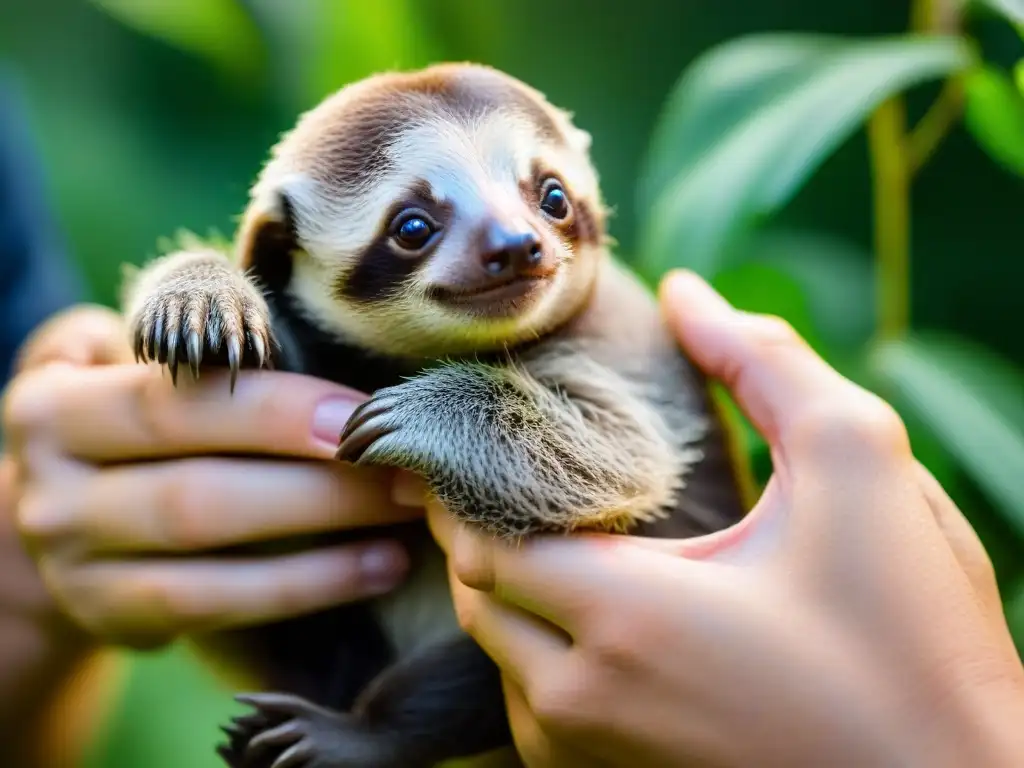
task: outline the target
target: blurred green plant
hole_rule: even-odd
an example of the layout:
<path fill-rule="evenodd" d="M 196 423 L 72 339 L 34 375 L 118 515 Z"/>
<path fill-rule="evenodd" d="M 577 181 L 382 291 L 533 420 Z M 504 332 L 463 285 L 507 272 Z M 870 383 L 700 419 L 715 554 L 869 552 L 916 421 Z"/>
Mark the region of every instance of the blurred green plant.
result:
<path fill-rule="evenodd" d="M 667 101 L 652 142 L 638 196 L 646 216 L 637 264 L 648 281 L 657 281 L 667 269 L 684 266 L 703 274 L 740 307 L 766 312 L 764 297 L 774 295 L 785 316 L 810 343 L 847 375 L 887 397 L 907 419 L 915 449 L 941 481 L 953 471 L 966 471 L 1012 528 L 1024 535 L 1024 371 L 964 338 L 917 333 L 911 323 L 911 246 L 910 215 L 912 182 L 966 106 L 966 125 L 979 145 L 1006 170 L 1024 176 L 1024 96 L 1011 77 L 983 59 L 965 31 L 960 7 L 920 1 L 912 14 L 917 27 L 896 38 L 864 40 L 793 34 L 757 35 L 727 42 L 705 54 L 684 73 Z M 850 246 L 805 232 L 803 245 L 782 250 L 766 221 L 784 206 L 831 152 L 866 123 L 874 198 L 874 286 L 868 271 L 851 268 Z M 933 104 L 912 130 L 906 127 L 904 91 L 937 77 L 945 80 Z M 1018 642 L 1024 644 L 1024 587 L 1012 586 L 1014 611 L 1008 610 Z M 988 3 L 1014 24 L 1024 19 L 1021 3 L 1004 0 Z M 858 317 L 873 292 L 874 321 Z M 928 25 L 946 28 L 952 23 L 957 33 L 939 34 Z M 781 297 L 796 290 L 805 297 Z M 764 445 L 751 435 L 756 451 Z"/>
<path fill-rule="evenodd" d="M 238 0 L 90 0 L 97 6 L 126 25 L 207 59 L 219 70 L 241 82 L 255 73 L 264 63 L 265 52 L 260 32 L 244 5 Z"/>

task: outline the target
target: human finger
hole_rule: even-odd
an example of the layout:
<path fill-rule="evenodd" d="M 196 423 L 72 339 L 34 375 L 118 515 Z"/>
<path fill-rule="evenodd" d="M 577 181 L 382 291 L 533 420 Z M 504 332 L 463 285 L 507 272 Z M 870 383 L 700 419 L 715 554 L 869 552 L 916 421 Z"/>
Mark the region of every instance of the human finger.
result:
<path fill-rule="evenodd" d="M 682 558 L 634 544 L 633 537 L 604 534 L 580 534 L 572 537 L 544 536 L 517 543 L 508 543 L 488 538 L 455 521 L 436 500 L 427 504 L 428 523 L 435 538 L 446 553 L 454 577 L 465 586 L 483 593 L 491 593 L 498 599 L 516 606 L 549 622 L 574 637 L 586 631 L 593 617 L 602 615 L 608 604 L 628 597 L 622 593 L 629 588 L 624 572 L 632 568 L 638 558 L 652 564 L 658 556 L 682 562 Z"/>
<path fill-rule="evenodd" d="M 722 381 L 772 448 L 788 455 L 797 449 L 803 457 L 818 458 L 823 448 L 843 443 L 843 450 L 854 450 L 864 444 L 877 451 L 910 454 L 905 430 L 897 415 L 883 401 L 840 375 L 815 353 L 787 322 L 777 317 L 756 315 L 736 310 L 708 284 L 693 273 L 679 270 L 666 278 L 661 287 L 662 304 L 670 324 L 686 351 L 707 374 Z"/>
<path fill-rule="evenodd" d="M 56 362 L 77 366 L 104 365 L 129 362 L 133 359 L 122 317 L 111 309 L 99 305 L 86 304 L 73 307 L 53 316 L 35 330 L 20 351 L 16 361 L 15 371 L 20 372 L 37 368 Z"/>
<path fill-rule="evenodd" d="M 449 581 L 460 626 L 472 637 L 506 674 L 520 686 L 535 686 L 537 680 L 543 680 L 566 664 L 566 654 L 572 646 L 571 639 L 557 627 L 487 594 L 468 587 L 456 578 L 449 560 Z"/>
<path fill-rule="evenodd" d="M 915 472 L 922 492 L 959 565 L 967 575 L 975 590 L 988 607 L 1001 611 L 1002 602 L 992 562 L 977 533 L 931 472 L 918 462 L 915 462 Z"/>
<path fill-rule="evenodd" d="M 112 466 L 89 476 L 85 482 L 59 484 L 38 497 L 29 493 L 21 506 L 18 522 L 22 535 L 31 541 L 74 541 L 94 554 L 134 551 L 159 552 L 190 552 L 290 536 L 401 522 L 422 515 L 422 511 L 394 504 L 389 497 L 388 470 L 356 467 L 334 462 L 220 458 L 204 457 Z"/>
<path fill-rule="evenodd" d="M 65 369 L 43 368 L 17 377 L 5 397 L 4 422 L 8 438 L 16 444 L 30 436 L 47 440 L 66 453 L 91 462 L 110 462 L 215 453 L 268 454 L 326 458 L 334 455 L 339 435 L 353 409 L 366 398 L 362 393 L 312 377 L 277 371 L 256 371 L 240 376 L 234 394 L 230 393 L 225 375 L 204 375 L 197 383 L 180 381 L 177 389 L 152 366 L 129 364 L 76 369 L 70 377 Z"/>
<path fill-rule="evenodd" d="M 375 541 L 266 557 L 144 561 L 92 561 L 69 572 L 66 565 L 52 556 L 40 559 L 40 572 L 56 594 L 61 595 L 69 612 L 99 636 L 173 637 L 180 634 L 207 632 L 283 620 L 389 591 L 399 583 L 406 570 L 405 554 L 395 542 Z"/>
<path fill-rule="evenodd" d="M 507 714 L 512 731 L 516 750 L 528 768 L 597 768 L 612 764 L 589 755 L 581 754 L 579 740 L 575 740 L 570 744 L 547 733 L 531 709 L 525 693 L 515 682 L 503 677 Z"/>

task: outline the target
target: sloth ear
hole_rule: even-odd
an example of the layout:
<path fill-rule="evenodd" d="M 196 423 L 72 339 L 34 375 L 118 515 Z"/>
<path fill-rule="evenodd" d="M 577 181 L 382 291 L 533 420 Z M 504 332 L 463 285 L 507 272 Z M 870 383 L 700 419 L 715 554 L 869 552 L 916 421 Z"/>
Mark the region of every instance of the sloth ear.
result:
<path fill-rule="evenodd" d="M 282 288 L 289 280 L 294 252 L 301 248 L 297 237 L 295 208 L 293 196 L 289 193 L 285 184 L 277 183 L 270 186 L 258 185 L 242 218 L 236 241 L 236 259 L 241 268 L 256 277 L 269 289 Z"/>
<path fill-rule="evenodd" d="M 587 131 L 577 126 L 574 121 L 574 113 L 557 107 L 554 110 L 556 114 L 556 120 L 571 146 L 577 151 L 584 155 L 588 155 L 592 145 L 592 135 Z"/>

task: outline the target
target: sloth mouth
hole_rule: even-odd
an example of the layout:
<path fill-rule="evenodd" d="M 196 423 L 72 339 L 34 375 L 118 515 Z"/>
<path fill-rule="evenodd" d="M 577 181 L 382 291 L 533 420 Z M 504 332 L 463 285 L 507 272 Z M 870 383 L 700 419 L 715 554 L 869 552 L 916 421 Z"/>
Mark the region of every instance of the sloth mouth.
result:
<path fill-rule="evenodd" d="M 476 287 L 448 287 L 436 286 L 431 289 L 431 297 L 438 301 L 449 304 L 483 309 L 492 304 L 495 310 L 514 309 L 517 302 L 528 297 L 550 278 L 546 276 L 520 276 Z"/>

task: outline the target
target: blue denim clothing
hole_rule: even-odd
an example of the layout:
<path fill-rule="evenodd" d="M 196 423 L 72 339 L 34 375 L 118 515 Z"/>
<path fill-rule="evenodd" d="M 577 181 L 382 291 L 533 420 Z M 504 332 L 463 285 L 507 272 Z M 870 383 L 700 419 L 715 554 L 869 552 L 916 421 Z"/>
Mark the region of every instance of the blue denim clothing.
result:
<path fill-rule="evenodd" d="M 25 118 L 24 107 L 12 77 L 0 69 L 0 387 L 4 386 L 10 377 L 16 351 L 29 333 L 52 314 L 79 300 L 82 295 L 82 282 L 74 265 L 69 261 L 63 240 L 45 192 L 41 164 Z"/>

